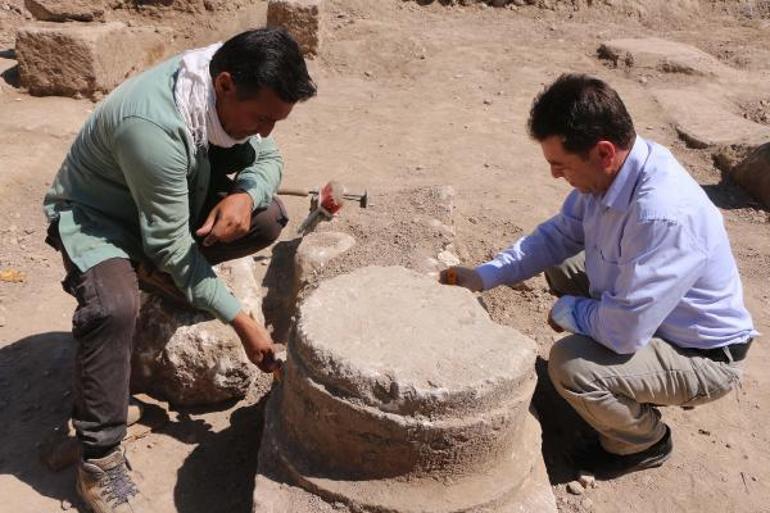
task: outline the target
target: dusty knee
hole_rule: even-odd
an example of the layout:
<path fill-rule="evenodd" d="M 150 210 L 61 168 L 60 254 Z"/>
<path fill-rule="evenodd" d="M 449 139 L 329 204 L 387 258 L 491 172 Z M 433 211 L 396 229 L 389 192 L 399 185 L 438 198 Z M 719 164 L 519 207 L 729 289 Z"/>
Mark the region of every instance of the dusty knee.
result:
<path fill-rule="evenodd" d="M 73 317 L 73 333 L 77 338 L 86 339 L 93 334 L 122 333 L 133 330 L 139 313 L 140 303 L 137 280 L 129 262 L 113 259 L 97 266 L 84 277 L 77 286 L 76 295 L 79 305 Z"/>
<path fill-rule="evenodd" d="M 596 343 L 588 337 L 577 335 L 570 335 L 556 342 L 551 349 L 548 362 L 548 373 L 551 381 L 558 390 L 565 389 L 575 389 L 580 387 L 580 383 L 584 381 L 585 376 L 593 365 L 589 359 L 589 355 L 592 349 L 591 345 Z"/>

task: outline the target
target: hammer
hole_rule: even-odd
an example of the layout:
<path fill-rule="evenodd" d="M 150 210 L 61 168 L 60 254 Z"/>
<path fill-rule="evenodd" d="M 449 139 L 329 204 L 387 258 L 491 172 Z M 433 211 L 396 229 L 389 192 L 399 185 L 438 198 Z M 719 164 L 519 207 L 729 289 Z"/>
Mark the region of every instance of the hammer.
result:
<path fill-rule="evenodd" d="M 319 193 L 319 189 L 310 189 L 312 190 L 293 188 L 280 188 L 277 192 L 278 195 L 284 195 L 306 197 L 310 196 L 317 197 Z M 366 188 L 362 194 L 358 194 L 345 192 L 342 196 L 344 200 L 355 201 L 359 203 L 360 208 L 368 208 L 368 192 Z"/>

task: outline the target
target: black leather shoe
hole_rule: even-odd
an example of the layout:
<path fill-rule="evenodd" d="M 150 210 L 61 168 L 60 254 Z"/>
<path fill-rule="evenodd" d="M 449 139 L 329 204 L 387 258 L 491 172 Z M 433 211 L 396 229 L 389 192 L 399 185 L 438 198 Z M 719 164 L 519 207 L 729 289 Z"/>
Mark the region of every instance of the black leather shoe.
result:
<path fill-rule="evenodd" d="M 609 452 L 602 448 L 598 442 L 577 452 L 572 459 L 574 463 L 579 469 L 591 472 L 599 479 L 612 479 L 629 473 L 661 466 L 672 455 L 673 447 L 670 428 L 666 425 L 666 432 L 662 439 L 652 446 L 640 452 L 626 455 L 620 455 Z"/>

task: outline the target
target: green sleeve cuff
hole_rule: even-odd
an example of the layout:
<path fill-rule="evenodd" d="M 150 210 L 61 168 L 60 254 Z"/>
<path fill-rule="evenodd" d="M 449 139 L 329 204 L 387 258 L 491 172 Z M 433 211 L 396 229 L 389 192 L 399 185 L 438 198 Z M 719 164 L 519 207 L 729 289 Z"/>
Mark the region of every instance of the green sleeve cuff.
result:
<path fill-rule="evenodd" d="M 220 320 L 225 323 L 230 324 L 242 309 L 241 302 L 227 291 L 216 304 L 212 305 L 213 314 Z"/>

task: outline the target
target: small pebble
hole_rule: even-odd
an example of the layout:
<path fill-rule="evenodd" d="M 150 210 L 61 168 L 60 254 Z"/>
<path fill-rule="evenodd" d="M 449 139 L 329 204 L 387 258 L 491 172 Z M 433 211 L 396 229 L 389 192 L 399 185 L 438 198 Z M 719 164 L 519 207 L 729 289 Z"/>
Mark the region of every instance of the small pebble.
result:
<path fill-rule="evenodd" d="M 589 511 L 593 509 L 593 502 L 590 498 L 586 497 L 581 501 L 581 504 L 582 508 Z"/>
<path fill-rule="evenodd" d="M 711 433 L 709 430 L 704 430 L 706 429 L 699 428 L 697 433 L 708 436 L 712 434 Z"/>
<path fill-rule="evenodd" d="M 567 490 L 570 494 L 577 495 L 582 495 L 584 491 L 584 489 L 582 485 L 577 481 L 571 481 L 571 482 L 567 484 Z"/>
<path fill-rule="evenodd" d="M 61 509 L 65 511 L 72 509 L 73 506 L 72 503 L 65 499 L 61 501 Z"/>
<path fill-rule="evenodd" d="M 579 483 L 586 489 L 590 488 L 594 488 L 598 485 L 595 478 L 592 474 L 586 473 L 580 475 L 578 479 Z"/>
<path fill-rule="evenodd" d="M 493 102 L 489 99 L 485 99 L 484 101 L 483 99 L 483 103 L 486 105 L 491 105 L 492 103 Z"/>

